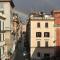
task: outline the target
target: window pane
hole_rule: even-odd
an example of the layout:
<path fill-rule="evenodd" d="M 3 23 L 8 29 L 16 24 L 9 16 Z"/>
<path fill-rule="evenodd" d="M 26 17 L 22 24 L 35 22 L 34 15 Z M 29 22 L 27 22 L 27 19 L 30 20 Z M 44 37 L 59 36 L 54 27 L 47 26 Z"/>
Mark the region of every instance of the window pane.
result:
<path fill-rule="evenodd" d="M 37 47 L 40 47 L 40 41 L 37 41 Z"/>
<path fill-rule="evenodd" d="M 3 42 L 4 40 L 4 32 L 3 34 Z"/>
<path fill-rule="evenodd" d="M 3 23 L 3 31 L 4 29 L 4 21 Z M 4 32 L 3 34 L 3 42 L 4 40 Z"/>
<path fill-rule="evenodd" d="M 4 9 L 3 2 L 0 2 L 0 13 L 4 14 L 2 13 L 4 13 Z"/>
<path fill-rule="evenodd" d="M 45 23 L 45 27 L 48 28 L 48 23 Z"/>
<path fill-rule="evenodd" d="M 45 47 L 48 47 L 48 41 L 45 42 Z"/>
<path fill-rule="evenodd" d="M 1 20 L 0 22 L 0 33 L 1 31 Z"/>
<path fill-rule="evenodd" d="M 4 29 L 4 21 L 3 23 L 3 31 Z"/>
<path fill-rule="evenodd" d="M 37 23 L 37 27 L 40 27 L 40 23 Z"/>
<path fill-rule="evenodd" d="M 0 48 L 0 59 L 1 57 L 1 46 Z"/>
<path fill-rule="evenodd" d="M 0 42 L 1 40 L 1 33 L 0 35 Z"/>
<path fill-rule="evenodd" d="M 49 60 L 50 60 L 50 54 L 49 53 L 45 53 L 44 55 L 44 59 Z"/>
<path fill-rule="evenodd" d="M 36 32 L 36 37 L 41 37 L 41 32 Z"/>
<path fill-rule="evenodd" d="M 3 9 L 3 3 L 0 2 L 0 9 Z"/>
<path fill-rule="evenodd" d="M 4 53 L 4 45 L 3 47 L 3 55 Z"/>
<path fill-rule="evenodd" d="M 44 32 L 44 37 L 50 37 L 50 33 L 48 32 Z"/>

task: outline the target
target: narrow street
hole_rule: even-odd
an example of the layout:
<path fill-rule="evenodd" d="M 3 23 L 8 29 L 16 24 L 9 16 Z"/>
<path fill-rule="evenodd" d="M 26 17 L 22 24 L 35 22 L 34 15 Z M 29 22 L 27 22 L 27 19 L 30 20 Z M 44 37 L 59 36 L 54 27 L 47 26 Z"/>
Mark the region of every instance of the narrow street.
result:
<path fill-rule="evenodd" d="M 26 25 L 23 25 L 22 30 L 23 28 L 21 36 L 19 39 L 20 40 L 17 40 L 15 48 L 15 53 L 14 51 L 13 59 L 11 60 L 26 60 L 25 56 L 26 57 L 25 53 L 26 51 L 24 48 L 24 42 L 26 38 Z M 24 56 L 23 57 L 23 55 L 24 55 Z"/>
<path fill-rule="evenodd" d="M 23 51 L 22 52 L 21 41 L 20 43 L 18 42 L 16 46 L 15 54 L 16 52 L 14 60 L 24 60 Z"/>

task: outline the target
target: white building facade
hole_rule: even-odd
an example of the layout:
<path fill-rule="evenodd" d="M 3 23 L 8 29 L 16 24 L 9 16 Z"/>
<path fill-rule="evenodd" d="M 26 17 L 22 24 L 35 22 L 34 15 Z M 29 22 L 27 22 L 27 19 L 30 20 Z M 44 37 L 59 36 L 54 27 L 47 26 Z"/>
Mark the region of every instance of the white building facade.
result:
<path fill-rule="evenodd" d="M 5 60 L 5 46 L 4 33 L 4 22 L 6 18 L 2 15 L 0 13 L 0 59 Z"/>
<path fill-rule="evenodd" d="M 12 17 L 12 13 L 14 6 L 13 2 L 11 1 L 13 0 L 0 0 L 0 15 L 2 16 L 0 20 L 1 20 L 0 26 L 1 24 L 0 28 L 1 28 L 0 38 L 1 36 L 0 40 L 1 39 L 0 46 L 1 50 L 0 48 L 1 55 L 0 53 L 1 59 L 2 60 L 8 59 L 8 52 L 11 47 L 12 47 L 12 45 L 11 41 L 12 43 L 11 38 L 11 23 Z M 2 21 L 2 19 L 3 19 L 3 20 Z"/>

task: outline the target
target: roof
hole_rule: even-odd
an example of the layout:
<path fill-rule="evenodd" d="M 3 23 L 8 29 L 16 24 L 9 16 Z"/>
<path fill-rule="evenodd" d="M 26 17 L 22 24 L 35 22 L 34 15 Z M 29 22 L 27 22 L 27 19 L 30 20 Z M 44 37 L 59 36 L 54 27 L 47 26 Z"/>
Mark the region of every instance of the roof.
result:
<path fill-rule="evenodd" d="M 57 12 L 55 13 L 60 12 L 60 10 L 54 10 L 51 12 Z"/>
<path fill-rule="evenodd" d="M 10 0 L 0 0 L 0 2 L 7 1 L 12 1 Z"/>
<path fill-rule="evenodd" d="M 49 21 L 54 20 L 54 17 L 51 15 L 44 14 L 42 15 L 36 14 L 38 15 L 34 14 L 36 15 L 30 15 L 30 19 L 41 20 L 51 20 Z"/>

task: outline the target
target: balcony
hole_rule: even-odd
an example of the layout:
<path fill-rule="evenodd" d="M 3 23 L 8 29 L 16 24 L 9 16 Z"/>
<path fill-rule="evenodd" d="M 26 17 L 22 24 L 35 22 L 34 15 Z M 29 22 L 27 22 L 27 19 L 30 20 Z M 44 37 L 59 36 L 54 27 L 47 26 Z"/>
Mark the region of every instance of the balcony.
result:
<path fill-rule="evenodd" d="M 5 20 L 6 19 L 5 15 L 1 13 L 1 10 L 0 12 L 0 17 L 4 19 Z"/>
<path fill-rule="evenodd" d="M 5 33 L 7 31 L 5 30 L 1 30 L 0 33 Z"/>
<path fill-rule="evenodd" d="M 4 31 L 11 31 L 11 28 L 9 27 L 4 27 Z M 2 31 L 3 31 L 3 30 L 2 29 Z"/>

